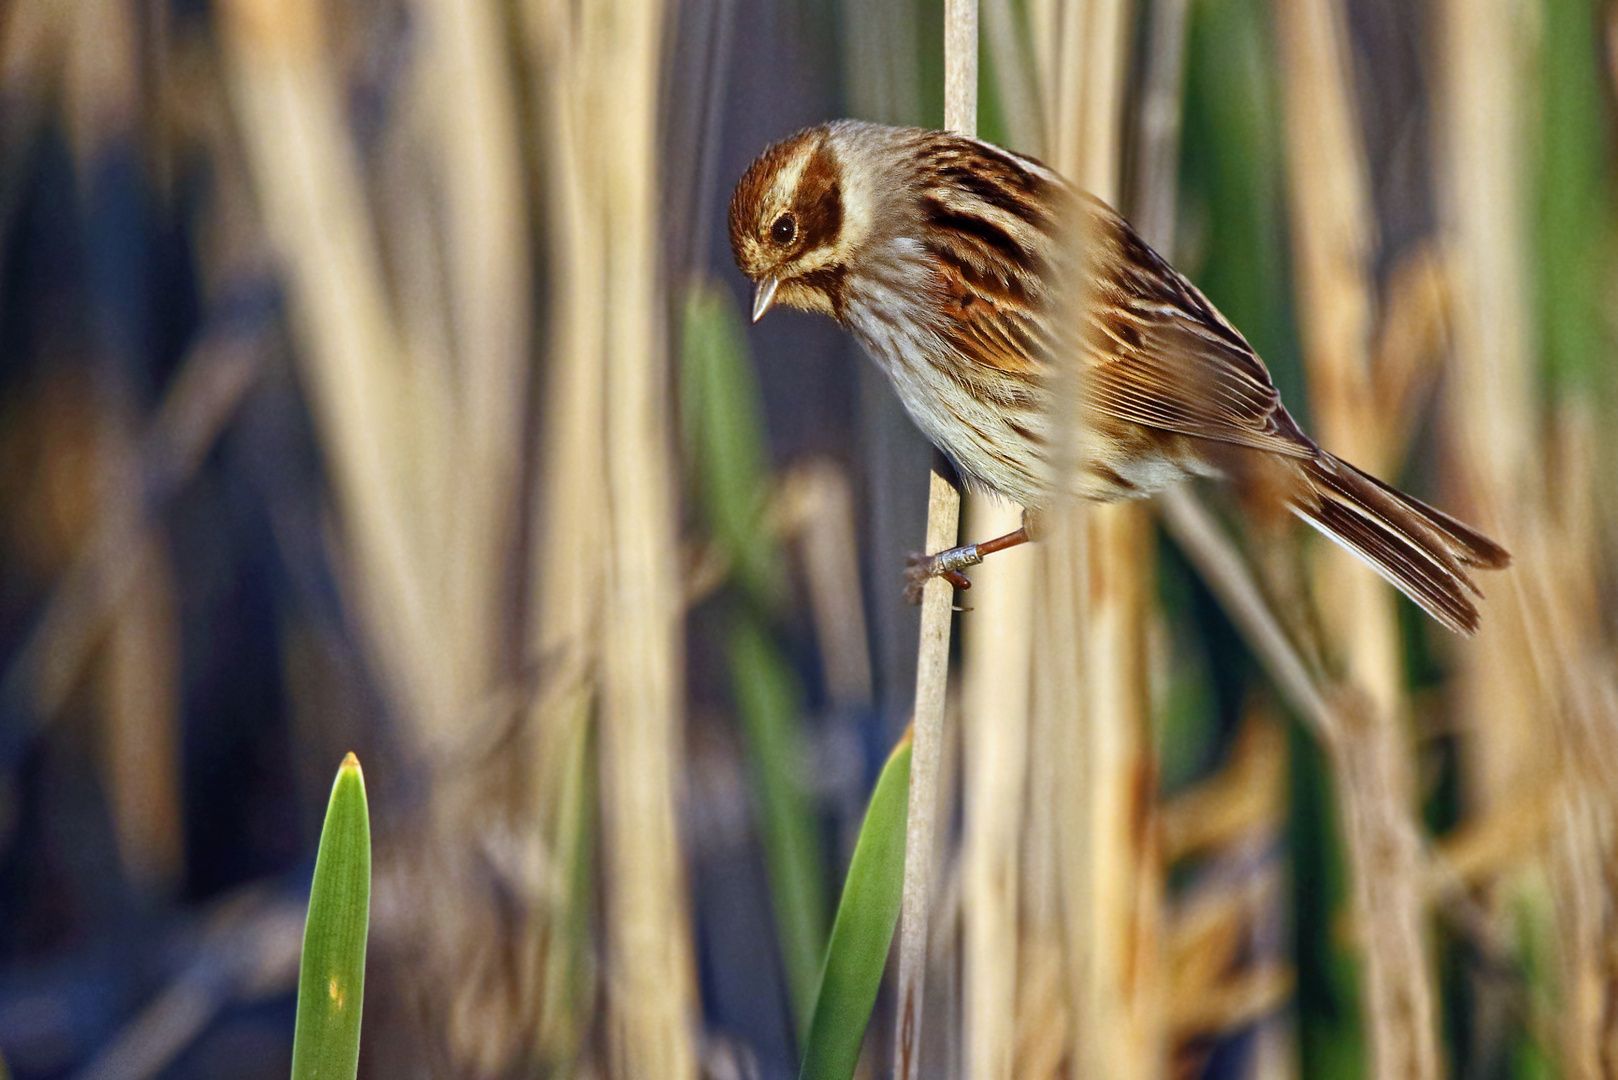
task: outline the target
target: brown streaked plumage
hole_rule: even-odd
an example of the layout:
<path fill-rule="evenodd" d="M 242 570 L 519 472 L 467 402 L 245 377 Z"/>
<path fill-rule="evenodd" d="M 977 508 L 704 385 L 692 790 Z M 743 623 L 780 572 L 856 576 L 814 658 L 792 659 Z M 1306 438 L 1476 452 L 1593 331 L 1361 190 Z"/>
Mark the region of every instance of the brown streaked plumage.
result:
<path fill-rule="evenodd" d="M 1505 567 L 1510 554 L 1482 534 L 1371 477 L 1316 446 L 1289 416 L 1258 354 L 1201 293 L 1151 249 L 1119 215 L 1036 161 L 965 136 L 844 120 L 803 131 L 765 150 L 738 183 L 729 209 L 730 240 L 738 265 L 755 284 L 754 320 L 776 303 L 828 314 L 848 328 L 889 376 L 913 421 L 954 461 L 964 478 L 1037 511 L 1061 491 L 1103 501 L 1146 496 L 1190 475 L 1217 476 L 1278 493 L 1287 508 L 1357 555 L 1445 626 L 1470 634 L 1479 621 L 1469 569 Z M 1084 453 L 1077 469 L 1055 468 L 1047 403 L 1058 359 L 1078 358 L 1087 409 Z M 958 572 L 1004 542 L 934 556 L 925 568 L 965 585 Z M 1073 273 L 1084 274 L 1085 305 L 1060 304 Z M 1082 260 L 1064 258 L 1075 244 L 1082 242 Z"/>

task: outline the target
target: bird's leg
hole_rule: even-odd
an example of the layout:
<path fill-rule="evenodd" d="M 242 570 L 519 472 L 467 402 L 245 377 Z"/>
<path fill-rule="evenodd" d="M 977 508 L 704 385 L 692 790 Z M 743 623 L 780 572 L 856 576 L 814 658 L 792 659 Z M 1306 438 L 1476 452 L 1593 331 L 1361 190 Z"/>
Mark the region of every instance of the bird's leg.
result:
<path fill-rule="evenodd" d="M 925 583 L 933 577 L 941 577 L 958 589 L 969 589 L 972 583 L 961 571 L 982 562 L 985 556 L 1036 540 L 1036 525 L 1031 515 L 1025 510 L 1022 527 L 1012 532 L 980 543 L 957 546 L 931 555 L 917 554 L 910 556 L 906 574 L 906 596 L 912 604 L 919 603 Z"/>

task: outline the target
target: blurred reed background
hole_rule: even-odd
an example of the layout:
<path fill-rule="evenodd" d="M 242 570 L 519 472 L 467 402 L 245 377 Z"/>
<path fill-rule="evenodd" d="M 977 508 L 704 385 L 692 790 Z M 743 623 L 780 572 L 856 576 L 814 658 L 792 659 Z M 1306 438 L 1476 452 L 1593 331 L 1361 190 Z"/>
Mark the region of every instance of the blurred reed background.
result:
<path fill-rule="evenodd" d="M 748 329 L 722 229 L 730 185 L 768 141 L 835 115 L 938 126 L 942 119 L 942 3 L 695 0 L 0 0 L 0 1053 L 16 1078 L 286 1076 L 302 906 L 331 771 L 349 748 L 365 760 L 378 848 L 363 1076 L 792 1077 L 843 872 L 877 770 L 910 718 L 917 616 L 900 598 L 904 554 L 922 544 L 929 452 L 873 368 L 830 322 L 784 312 Z M 1248 334 L 1304 423 L 1334 450 L 1481 525 L 1516 554 L 1512 570 L 1488 576 L 1483 633 L 1465 642 L 1434 626 L 1360 565 L 1295 530 L 1244 527 L 1213 491 L 1064 515 L 1047 543 L 991 558 L 965 596 L 946 738 L 921 1074 L 942 1077 L 1598 1077 L 1618 1074 L 1618 728 L 1614 158 L 1618 3 L 1590 0 L 984 0 L 980 134 L 1046 160 L 1121 207 Z M 890 994 L 867 1036 L 863 1076 L 892 1068 Z M 969 499 L 964 538 L 997 535 L 1016 511 Z"/>

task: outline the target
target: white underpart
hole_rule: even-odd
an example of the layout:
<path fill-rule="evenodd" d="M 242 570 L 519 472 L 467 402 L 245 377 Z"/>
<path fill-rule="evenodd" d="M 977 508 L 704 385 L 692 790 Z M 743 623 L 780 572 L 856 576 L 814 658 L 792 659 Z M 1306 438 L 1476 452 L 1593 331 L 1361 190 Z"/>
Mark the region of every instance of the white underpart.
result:
<path fill-rule="evenodd" d="M 1048 421 L 1040 409 L 1008 417 L 1000 407 L 962 393 L 940 370 L 946 364 L 958 366 L 963 362 L 949 357 L 952 348 L 917 312 L 934 287 L 921 244 L 912 238 L 898 238 L 892 246 L 893 256 L 872 272 L 848 279 L 852 290 L 845 312 L 849 328 L 889 377 L 908 414 L 924 434 L 972 478 L 982 478 L 1005 495 L 1027 507 L 1045 503 L 1048 484 L 1039 461 L 1012 461 L 992 448 L 1017 445 L 1024 440 L 1009 428 L 1013 420 L 1028 430 L 1044 433 Z"/>

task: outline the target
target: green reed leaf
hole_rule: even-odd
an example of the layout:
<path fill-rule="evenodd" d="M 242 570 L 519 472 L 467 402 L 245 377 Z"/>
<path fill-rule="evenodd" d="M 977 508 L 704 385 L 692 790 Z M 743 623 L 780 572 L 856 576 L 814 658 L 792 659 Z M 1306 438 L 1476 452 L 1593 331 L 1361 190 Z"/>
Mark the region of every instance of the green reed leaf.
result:
<path fill-rule="evenodd" d="M 911 752 L 908 732 L 890 757 L 877 782 L 856 845 L 833 928 L 799 1080 L 846 1080 L 853 1075 L 863 1038 L 877 995 L 900 912 L 903 882 Z"/>
<path fill-rule="evenodd" d="M 353 753 L 346 755 L 335 779 L 322 832 L 311 891 L 302 952 L 292 1069 L 292 1080 L 354 1080 L 359 1053 L 370 895 L 371 861 L 369 817 L 362 771 Z"/>

